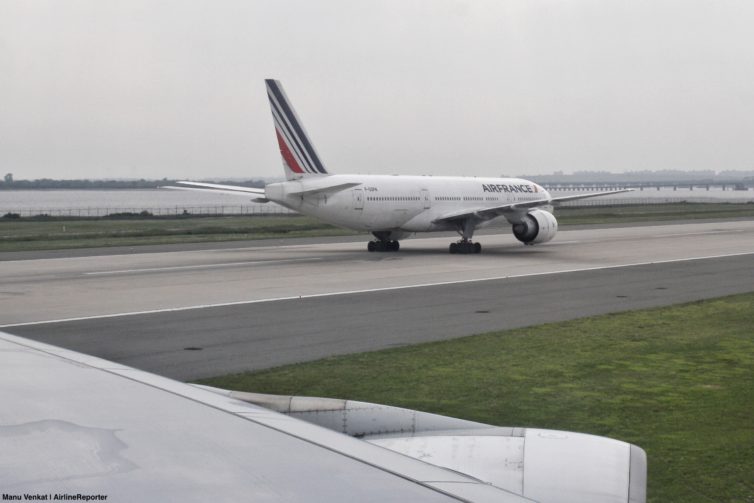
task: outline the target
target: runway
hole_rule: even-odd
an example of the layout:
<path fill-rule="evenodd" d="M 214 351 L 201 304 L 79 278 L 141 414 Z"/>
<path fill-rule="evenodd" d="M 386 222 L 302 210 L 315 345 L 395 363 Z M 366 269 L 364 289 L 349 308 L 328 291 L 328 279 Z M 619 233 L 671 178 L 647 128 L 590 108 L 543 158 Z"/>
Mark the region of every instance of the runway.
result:
<path fill-rule="evenodd" d="M 338 354 L 377 349 L 611 312 L 683 302 L 754 290 L 754 220 L 561 231 L 551 244 L 525 248 L 509 234 L 480 237 L 485 251 L 480 255 L 448 255 L 448 236 L 405 240 L 399 253 L 366 253 L 364 242 L 304 242 L 137 254 L 8 261 L 0 262 L 0 324 L 4 331 L 88 353 L 175 378 L 190 379 L 313 359 Z"/>

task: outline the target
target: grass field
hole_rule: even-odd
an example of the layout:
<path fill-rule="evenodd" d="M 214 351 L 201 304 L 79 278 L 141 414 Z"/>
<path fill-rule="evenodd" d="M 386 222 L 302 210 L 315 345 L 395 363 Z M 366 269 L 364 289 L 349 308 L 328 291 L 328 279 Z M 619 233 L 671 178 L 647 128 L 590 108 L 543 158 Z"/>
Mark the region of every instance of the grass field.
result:
<path fill-rule="evenodd" d="M 212 386 L 267 393 L 335 397 L 384 403 L 499 425 L 540 427 L 585 432 L 631 441 L 647 451 L 649 467 L 649 502 L 754 502 L 754 293 L 695 303 L 591 318 L 469 337 L 448 341 L 334 358 L 247 374 L 234 375 L 201 381 Z"/>
<path fill-rule="evenodd" d="M 339 228 L 309 217 L 276 215 L 272 216 L 253 216 L 146 218 L 30 218 L 14 219 L 0 218 L 0 252 L 114 246 L 129 246 L 197 242 L 227 241 L 272 238 L 353 235 L 357 232 Z M 698 204 L 677 203 L 669 204 L 616 206 L 612 207 L 558 208 L 555 213 L 561 225 L 580 224 L 602 224 L 716 218 L 754 217 L 754 204 Z"/>
<path fill-rule="evenodd" d="M 130 246 L 158 244 L 243 240 L 282 237 L 299 237 L 349 235 L 355 232 L 338 228 L 309 217 L 297 216 L 228 216 L 220 217 L 104 219 L 36 219 L 0 220 L 0 251 L 17 251 L 115 246 Z"/>
<path fill-rule="evenodd" d="M 564 207 L 556 209 L 555 214 L 562 225 L 587 224 L 602 224 L 681 220 L 693 220 L 697 219 L 754 217 L 754 204 L 712 203 L 674 203 L 668 204 L 582 207 Z"/>

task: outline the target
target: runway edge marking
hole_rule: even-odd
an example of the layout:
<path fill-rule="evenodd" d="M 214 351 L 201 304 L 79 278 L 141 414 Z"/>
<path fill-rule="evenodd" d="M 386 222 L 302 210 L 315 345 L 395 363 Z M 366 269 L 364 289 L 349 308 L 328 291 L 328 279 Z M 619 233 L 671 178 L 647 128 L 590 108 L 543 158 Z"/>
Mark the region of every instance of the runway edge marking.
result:
<path fill-rule="evenodd" d="M 754 255 L 754 251 L 730 254 L 655 261 L 564 270 L 492 277 L 488 278 L 462 280 L 387 287 L 303 295 L 229 302 L 223 303 L 198 305 L 110 314 L 88 316 L 0 325 L 1 329 L 8 328 L 99 319 L 174 312 L 252 304 L 294 300 L 299 300 L 335 296 L 349 295 L 419 288 L 501 280 L 518 278 L 603 270 L 692 261 L 736 257 L 750 255 Z"/>

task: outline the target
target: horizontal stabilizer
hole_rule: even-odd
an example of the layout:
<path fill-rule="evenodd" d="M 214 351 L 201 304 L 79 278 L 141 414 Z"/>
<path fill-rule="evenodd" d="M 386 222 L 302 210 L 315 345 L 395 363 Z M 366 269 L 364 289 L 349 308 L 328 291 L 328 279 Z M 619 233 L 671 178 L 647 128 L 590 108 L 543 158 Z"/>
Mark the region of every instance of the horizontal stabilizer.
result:
<path fill-rule="evenodd" d="M 306 195 L 311 195 L 321 193 L 336 193 L 356 186 L 363 185 L 359 182 L 351 182 L 347 183 L 342 183 L 333 185 L 313 186 L 309 185 L 306 189 L 290 191 L 286 192 L 290 195 L 297 195 L 301 196 Z"/>

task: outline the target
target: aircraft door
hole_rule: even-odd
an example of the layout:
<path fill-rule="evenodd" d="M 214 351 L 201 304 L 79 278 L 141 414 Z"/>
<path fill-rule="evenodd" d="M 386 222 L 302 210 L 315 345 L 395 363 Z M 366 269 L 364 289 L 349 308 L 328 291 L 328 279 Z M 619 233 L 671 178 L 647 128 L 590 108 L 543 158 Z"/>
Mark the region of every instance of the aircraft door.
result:
<path fill-rule="evenodd" d="M 429 191 L 426 189 L 422 189 L 421 192 L 421 196 L 423 203 L 423 205 L 424 209 L 428 209 L 431 207 L 431 203 Z"/>
<path fill-rule="evenodd" d="M 355 210 L 363 210 L 364 204 L 364 190 L 360 188 L 357 188 L 352 191 L 353 197 L 353 206 Z"/>

